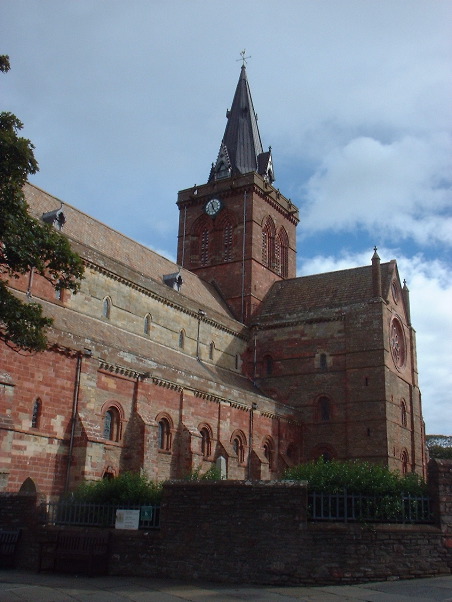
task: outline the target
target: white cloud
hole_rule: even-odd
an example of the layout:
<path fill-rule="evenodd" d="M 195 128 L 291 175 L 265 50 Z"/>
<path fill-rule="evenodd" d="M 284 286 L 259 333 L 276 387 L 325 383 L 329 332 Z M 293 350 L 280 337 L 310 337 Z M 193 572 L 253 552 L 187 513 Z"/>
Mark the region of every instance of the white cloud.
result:
<path fill-rule="evenodd" d="M 302 207 L 302 221 L 307 231 L 328 230 L 342 231 L 362 226 L 368 230 L 383 236 L 411 238 L 422 244 L 434 242 L 452 244 L 452 217 L 450 210 L 452 203 L 452 187 L 450 158 L 452 154 L 452 137 L 441 134 L 422 139 L 408 136 L 387 145 L 369 137 L 355 138 L 343 147 L 335 149 L 326 156 L 319 168 L 306 185 L 307 204 Z"/>
<path fill-rule="evenodd" d="M 397 261 L 400 277 L 406 280 L 410 293 L 411 319 L 416 332 L 419 379 L 423 402 L 423 412 L 427 433 L 452 435 L 452 319 L 451 315 L 452 301 L 452 274 L 448 266 L 439 260 L 427 261 L 420 254 L 413 257 L 399 257 Z M 303 274 L 311 274 L 332 271 L 370 264 L 369 251 L 357 253 L 344 253 L 337 258 L 331 256 L 325 257 L 319 255 L 306 260 L 303 265 Z M 383 261 L 387 261 L 397 254 L 391 249 L 378 248 L 378 252 Z"/>

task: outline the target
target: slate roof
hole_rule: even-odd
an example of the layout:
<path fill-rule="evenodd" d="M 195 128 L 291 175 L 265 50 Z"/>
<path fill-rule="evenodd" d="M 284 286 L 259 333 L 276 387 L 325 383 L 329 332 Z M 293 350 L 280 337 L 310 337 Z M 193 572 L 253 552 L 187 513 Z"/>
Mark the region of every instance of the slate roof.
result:
<path fill-rule="evenodd" d="M 348 306 L 359 303 L 366 303 L 374 297 L 372 283 L 372 265 L 361 267 L 279 281 L 274 284 L 262 304 L 257 320 L 258 324 L 296 319 L 312 319 L 318 317 L 325 317 L 339 313 Z M 387 296 L 392 275 L 395 269 L 395 261 L 381 264 L 382 290 L 383 297 Z"/>
<path fill-rule="evenodd" d="M 257 116 L 254 109 L 245 66 L 243 64 L 231 108 L 227 113 L 227 122 L 216 165 L 212 169 L 208 181 L 214 180 L 220 162 L 230 162 L 225 167 L 229 168 L 230 174 L 238 173 L 243 174 L 255 171 L 261 175 L 268 175 L 267 170 L 271 157 L 270 150 L 264 154 L 257 122 Z M 273 180 L 273 173 L 269 179 Z"/>

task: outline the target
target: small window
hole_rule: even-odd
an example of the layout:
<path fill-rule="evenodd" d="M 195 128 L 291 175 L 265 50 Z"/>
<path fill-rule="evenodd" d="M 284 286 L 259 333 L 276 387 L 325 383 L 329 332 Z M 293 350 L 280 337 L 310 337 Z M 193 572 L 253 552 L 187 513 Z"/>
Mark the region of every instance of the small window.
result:
<path fill-rule="evenodd" d="M 270 439 L 266 439 L 264 442 L 263 447 L 264 454 L 267 460 L 268 460 L 269 468 L 273 470 L 273 460 L 274 456 L 273 447 L 272 441 Z"/>
<path fill-rule="evenodd" d="M 326 370 L 327 368 L 327 356 L 325 353 L 321 353 L 319 359 L 319 365 L 321 370 Z"/>
<path fill-rule="evenodd" d="M 402 426 L 406 427 L 407 425 L 407 410 L 405 400 L 402 399 L 401 402 L 401 422 Z"/>
<path fill-rule="evenodd" d="M 273 374 L 273 359 L 270 355 L 266 355 L 263 359 L 264 367 L 264 371 L 266 376 L 269 376 Z"/>
<path fill-rule="evenodd" d="M 208 428 L 203 426 L 200 430 L 201 438 L 201 452 L 204 458 L 210 457 L 211 453 L 211 434 Z"/>
<path fill-rule="evenodd" d="M 180 349 L 184 349 L 185 341 L 185 335 L 184 330 L 181 330 L 179 334 L 179 347 Z"/>
<path fill-rule="evenodd" d="M 105 297 L 103 301 L 103 305 L 102 314 L 104 318 L 109 319 L 110 319 L 111 313 L 111 301 L 110 297 Z"/>
<path fill-rule="evenodd" d="M 160 450 L 167 451 L 171 451 L 171 429 L 170 424 L 168 419 L 162 418 L 158 423 L 158 445 Z"/>
<path fill-rule="evenodd" d="M 245 446 L 243 437 L 239 434 L 237 434 L 233 436 L 232 441 L 232 445 L 235 453 L 236 453 L 238 460 L 239 463 L 242 464 L 244 463 L 245 455 Z"/>
<path fill-rule="evenodd" d="M 34 428 L 39 428 L 40 419 L 41 415 L 42 407 L 42 403 L 41 401 L 38 397 L 34 402 L 32 410 L 31 427 Z"/>
<path fill-rule="evenodd" d="M 151 330 L 151 327 L 152 319 L 150 314 L 147 314 L 144 319 L 144 323 L 143 330 L 145 335 L 149 335 Z"/>
<path fill-rule="evenodd" d="M 105 439 L 116 442 L 120 440 L 120 417 L 118 409 L 114 407 L 110 407 L 106 412 L 104 418 L 104 431 L 103 435 Z"/>
<path fill-rule="evenodd" d="M 320 421 L 325 422 L 329 422 L 331 418 L 331 408 L 330 401 L 327 396 L 323 396 L 319 398 L 317 403 L 318 413 L 318 417 Z"/>
<path fill-rule="evenodd" d="M 214 358 L 215 345 L 213 341 L 212 341 L 209 346 L 209 359 L 211 360 L 215 359 Z"/>
<path fill-rule="evenodd" d="M 401 455 L 402 469 L 402 474 L 405 475 L 408 473 L 408 467 L 409 461 L 408 452 L 405 450 L 403 450 Z"/>

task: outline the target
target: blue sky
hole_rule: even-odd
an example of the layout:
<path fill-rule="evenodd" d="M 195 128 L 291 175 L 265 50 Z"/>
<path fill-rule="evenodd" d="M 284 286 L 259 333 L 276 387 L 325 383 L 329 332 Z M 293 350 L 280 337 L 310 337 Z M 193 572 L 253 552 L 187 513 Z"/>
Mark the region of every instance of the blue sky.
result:
<path fill-rule="evenodd" d="M 301 209 L 298 233 L 298 270 L 301 275 L 369 264 L 375 244 L 383 262 L 395 258 L 411 292 L 412 320 L 417 332 L 419 370 L 427 432 L 452 435 L 452 269 L 451 116 L 452 2 L 408 0 L 279 0 L 232 0 L 226 3 L 207 0 L 2 0 L 0 7 L 0 53 L 9 53 L 13 70 L 0 80 L 2 109 L 14 112 L 25 124 L 23 134 L 34 142 L 41 171 L 32 180 L 36 185 L 174 260 L 178 217 L 176 204 L 177 190 L 204 183 L 217 153 L 240 70 L 240 51 L 245 48 L 250 57 L 247 69 L 264 148 L 272 145 L 277 187 Z"/>

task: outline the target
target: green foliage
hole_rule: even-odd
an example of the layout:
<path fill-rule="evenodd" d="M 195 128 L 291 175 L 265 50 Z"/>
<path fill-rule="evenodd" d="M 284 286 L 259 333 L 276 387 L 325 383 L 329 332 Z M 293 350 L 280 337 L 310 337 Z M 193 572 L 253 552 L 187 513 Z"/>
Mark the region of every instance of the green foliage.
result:
<path fill-rule="evenodd" d="M 72 251 L 68 240 L 50 225 L 42 223 L 29 215 L 23 189 L 29 175 L 38 172 L 38 164 L 33 154 L 34 147 L 30 141 L 17 135 L 24 126 L 16 116 L 8 112 L 1 112 L 0 117 L 0 314 L 0 339 L 15 348 L 20 348 L 27 351 L 43 351 L 46 347 L 45 329 L 53 322 L 42 315 L 42 306 L 37 303 L 24 303 L 11 293 L 7 286 L 9 279 L 24 275 L 32 270 L 45 278 L 57 289 L 69 289 L 75 293 L 79 289 L 83 271 L 83 266 L 80 257 Z M 10 69 L 8 56 L 0 56 L 0 72 L 6 72 Z"/>
<path fill-rule="evenodd" d="M 431 458 L 442 459 L 452 459 L 452 436 L 440 435 L 426 435 L 426 442 L 429 454 Z"/>
<path fill-rule="evenodd" d="M 86 482 L 81 484 L 71 495 L 72 499 L 83 502 L 97 503 L 101 504 L 105 503 L 112 504 L 120 503 L 129 504 L 150 504 L 159 502 L 162 494 L 162 483 L 151 481 L 141 474 L 137 473 L 126 472 L 113 479 L 105 479 L 95 482 Z"/>
<path fill-rule="evenodd" d="M 323 458 L 313 462 L 302 464 L 286 470 L 283 476 L 283 480 L 306 480 L 310 489 L 320 492 L 329 493 L 338 493 L 346 489 L 350 493 L 365 495 L 388 496 L 404 494 L 423 495 L 426 490 L 426 485 L 418 475 L 411 473 L 404 476 L 383 466 L 359 461 L 342 462 L 334 460 L 327 462 Z"/>
<path fill-rule="evenodd" d="M 205 473 L 201 474 L 200 468 L 195 469 L 186 475 L 185 480 L 194 481 L 216 481 L 221 480 L 221 473 L 220 469 L 215 466 L 211 466 Z"/>

